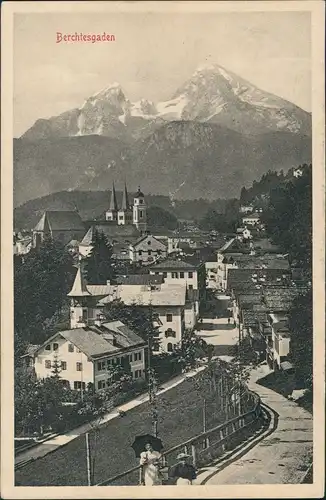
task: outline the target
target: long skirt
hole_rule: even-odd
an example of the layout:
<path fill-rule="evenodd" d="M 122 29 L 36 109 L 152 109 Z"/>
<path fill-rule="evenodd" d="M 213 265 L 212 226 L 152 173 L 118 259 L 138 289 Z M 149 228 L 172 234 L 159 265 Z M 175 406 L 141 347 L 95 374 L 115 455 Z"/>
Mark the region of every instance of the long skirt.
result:
<path fill-rule="evenodd" d="M 184 478 L 178 478 L 176 484 L 177 485 L 192 485 L 192 481 L 188 479 Z"/>

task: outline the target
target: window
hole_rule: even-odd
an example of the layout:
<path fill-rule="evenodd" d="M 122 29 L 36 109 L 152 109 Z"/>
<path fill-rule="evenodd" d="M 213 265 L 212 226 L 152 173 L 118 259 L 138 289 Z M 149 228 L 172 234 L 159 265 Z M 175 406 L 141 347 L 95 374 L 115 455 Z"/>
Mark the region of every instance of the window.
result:
<path fill-rule="evenodd" d="M 148 245 L 151 245 L 151 241 L 149 239 L 148 241 Z"/>
<path fill-rule="evenodd" d="M 133 355 L 131 354 L 128 356 L 129 362 L 132 362 L 133 358 Z"/>
<path fill-rule="evenodd" d="M 124 218 L 124 216 L 123 215 L 119 215 L 119 220 L 123 220 Z"/>
<path fill-rule="evenodd" d="M 97 364 L 98 371 L 102 371 L 105 370 L 106 366 L 106 362 L 104 361 L 99 361 Z"/>
<path fill-rule="evenodd" d="M 138 378 L 142 376 L 142 371 L 140 370 L 136 370 L 134 376 L 136 378 Z"/>
<path fill-rule="evenodd" d="M 191 279 L 193 278 L 193 272 L 188 272 L 188 276 L 190 280 Z"/>
<path fill-rule="evenodd" d="M 161 255 L 161 250 L 157 250 L 157 255 Z"/>
<path fill-rule="evenodd" d="M 167 272 L 163 272 L 163 278 L 167 278 Z"/>
<path fill-rule="evenodd" d="M 172 343 L 168 343 L 167 346 L 167 350 L 168 352 L 172 352 L 173 350 L 173 344 Z"/>
<path fill-rule="evenodd" d="M 78 390 L 85 389 L 85 382 L 78 381 L 74 381 L 74 390 Z"/>
<path fill-rule="evenodd" d="M 74 352 L 74 345 L 72 344 L 68 344 L 68 352 L 72 352 L 70 353 Z"/>
<path fill-rule="evenodd" d="M 88 312 L 87 308 L 84 308 L 82 312 L 82 319 L 83 321 L 87 321 L 88 313 Z"/>
<path fill-rule="evenodd" d="M 143 204 L 143 200 L 141 199 L 139 199 L 139 204 Z"/>
<path fill-rule="evenodd" d="M 189 290 L 193 290 L 193 285 L 188 285 Z"/>
<path fill-rule="evenodd" d="M 110 359 L 108 360 L 107 360 L 106 364 L 107 362 L 107 368 L 109 369 L 112 363 L 112 360 Z"/>
<path fill-rule="evenodd" d="M 78 371 L 82 371 L 82 363 L 81 362 L 77 362 L 76 365 L 76 370 Z"/>
<path fill-rule="evenodd" d="M 138 353 L 134 353 L 134 361 L 136 361 L 141 360 L 142 356 L 141 357 L 141 352 L 136 352 Z"/>
<path fill-rule="evenodd" d="M 49 344 L 45 346 L 45 350 L 50 351 L 51 349 L 51 345 Z"/>
<path fill-rule="evenodd" d="M 53 349 L 54 351 L 58 350 L 59 345 L 57 344 L 59 343 L 53 343 Z"/>
<path fill-rule="evenodd" d="M 143 211 L 141 210 L 140 209 L 139 216 L 140 219 L 143 218 Z"/>
<path fill-rule="evenodd" d="M 173 315 L 169 313 L 167 314 L 166 315 L 166 321 L 168 322 L 172 322 L 173 318 Z"/>
<path fill-rule="evenodd" d="M 178 278 L 178 273 L 176 272 L 172 272 L 171 275 L 172 278 L 174 279 Z"/>
<path fill-rule="evenodd" d="M 180 278 L 184 278 L 184 272 L 180 272 Z"/>
<path fill-rule="evenodd" d="M 142 250 L 139 250 L 138 253 L 139 256 L 143 255 L 142 254 Z"/>
<path fill-rule="evenodd" d="M 170 328 L 166 330 L 165 333 L 165 337 L 167 338 L 169 337 L 176 338 L 176 332 L 174 331 Z"/>
<path fill-rule="evenodd" d="M 47 369 L 51 369 L 51 361 L 49 360 L 45 360 L 45 368 Z"/>
<path fill-rule="evenodd" d="M 98 381 L 98 389 L 104 389 L 106 385 L 106 382 L 104 381 Z"/>
<path fill-rule="evenodd" d="M 148 254 L 149 256 L 153 253 L 152 252 L 151 250 L 148 250 Z"/>
<path fill-rule="evenodd" d="M 67 363 L 65 361 L 61 361 L 61 370 L 67 370 Z"/>

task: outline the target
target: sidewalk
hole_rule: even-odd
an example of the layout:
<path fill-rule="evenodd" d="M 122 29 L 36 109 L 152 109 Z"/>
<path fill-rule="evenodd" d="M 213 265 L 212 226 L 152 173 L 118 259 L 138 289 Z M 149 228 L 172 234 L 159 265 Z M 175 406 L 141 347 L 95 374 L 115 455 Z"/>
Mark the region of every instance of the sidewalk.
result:
<path fill-rule="evenodd" d="M 244 455 L 223 469 L 218 472 L 218 466 L 211 468 L 198 476 L 197 484 L 219 485 L 224 484 L 297 484 L 301 483 L 312 460 L 313 446 L 313 417 L 305 410 L 281 395 L 256 383 L 258 379 L 266 375 L 266 367 L 262 366 L 252 372 L 249 388 L 258 394 L 263 402 L 272 410 L 274 415 L 273 422 L 275 430 L 260 441 Z"/>
<path fill-rule="evenodd" d="M 82 434 L 83 434 L 92 428 L 90 423 L 86 423 L 64 434 L 57 435 L 53 438 L 43 442 L 33 448 L 18 455 L 15 459 L 15 466 L 30 460 L 35 460 L 42 457 L 75 439 Z M 140 405 L 149 400 L 148 393 L 144 393 L 136 398 L 113 409 L 111 412 L 107 413 L 101 421 L 100 426 L 115 418 L 119 418 L 119 411 L 127 411 Z M 156 393 L 159 395 L 164 393 L 183 382 L 186 377 L 191 377 L 205 369 L 205 365 L 184 375 L 180 375 L 170 380 L 163 384 L 164 388 Z"/>

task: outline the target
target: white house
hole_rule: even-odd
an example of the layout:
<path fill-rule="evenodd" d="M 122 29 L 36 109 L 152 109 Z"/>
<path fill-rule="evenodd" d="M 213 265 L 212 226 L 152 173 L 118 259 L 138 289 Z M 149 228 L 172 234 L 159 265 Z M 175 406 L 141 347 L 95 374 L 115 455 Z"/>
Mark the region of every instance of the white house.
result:
<path fill-rule="evenodd" d="M 167 248 L 165 244 L 161 241 L 151 235 L 146 235 L 133 244 L 129 245 L 129 257 L 131 262 L 140 262 L 144 264 L 148 264 L 153 262 L 159 258 L 165 258 L 167 254 Z"/>
<path fill-rule="evenodd" d="M 186 287 L 182 285 L 167 286 L 166 284 L 159 284 L 155 285 L 119 285 L 119 299 L 125 304 L 130 306 L 136 304 L 147 308 L 151 307 L 154 320 L 154 326 L 158 326 L 159 336 L 157 345 L 153 347 L 155 352 L 163 351 L 168 352 L 172 352 L 176 344 L 180 342 L 186 327 L 185 320 L 185 312 L 187 299 L 186 294 Z M 105 306 L 111 302 L 111 297 L 107 296 L 99 301 L 99 305 Z"/>
<path fill-rule="evenodd" d="M 288 316 L 284 314 L 277 314 L 273 313 L 268 315 L 269 322 L 271 326 L 272 332 L 272 340 L 274 363 L 274 368 L 281 369 L 284 362 L 288 360 L 288 356 L 290 352 L 290 339 L 291 341 L 290 332 L 288 326 Z"/>
<path fill-rule="evenodd" d="M 244 216 L 242 219 L 242 224 L 245 226 L 255 226 L 260 224 L 261 222 L 260 216 L 259 213 L 252 213 L 252 214 Z"/>
<path fill-rule="evenodd" d="M 91 327 L 74 329 L 58 332 L 51 337 L 33 353 L 34 367 L 37 378 L 42 379 L 51 376 L 55 361 L 60 368 L 60 377 L 65 384 L 76 390 L 85 389 L 90 382 L 96 390 L 103 389 L 109 385 L 112 377 L 111 368 L 119 364 L 129 371 L 134 379 L 145 377 L 145 342 L 137 335 L 120 321 L 113 322 L 99 323 Z"/>

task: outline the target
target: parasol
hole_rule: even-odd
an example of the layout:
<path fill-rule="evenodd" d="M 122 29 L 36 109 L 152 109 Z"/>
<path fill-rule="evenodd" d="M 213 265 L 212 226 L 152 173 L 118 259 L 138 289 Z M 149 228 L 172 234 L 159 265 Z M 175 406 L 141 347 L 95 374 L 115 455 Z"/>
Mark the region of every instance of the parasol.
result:
<path fill-rule="evenodd" d="M 136 436 L 136 437 L 132 445 L 132 447 L 135 451 L 136 457 L 140 457 L 140 454 L 144 451 L 146 451 L 145 447 L 148 443 L 152 445 L 153 449 L 154 450 L 159 452 L 163 449 L 163 445 L 161 439 L 153 436 L 149 434 L 143 434 L 145 435 Z"/>

